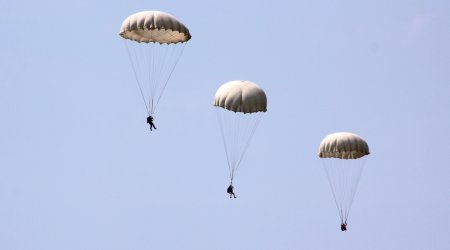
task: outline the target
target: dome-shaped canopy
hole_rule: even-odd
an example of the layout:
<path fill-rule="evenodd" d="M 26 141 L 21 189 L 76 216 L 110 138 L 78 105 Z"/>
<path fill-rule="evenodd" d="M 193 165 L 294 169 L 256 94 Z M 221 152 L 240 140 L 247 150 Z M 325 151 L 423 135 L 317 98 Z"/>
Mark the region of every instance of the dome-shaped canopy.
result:
<path fill-rule="evenodd" d="M 124 20 L 119 33 L 123 38 L 139 42 L 143 42 L 147 43 L 151 42 L 155 42 L 163 44 L 169 44 L 190 41 L 191 36 L 187 27 L 170 14 L 160 11 L 143 11 L 131 15 Z"/>
<path fill-rule="evenodd" d="M 220 107 L 234 112 L 252 113 L 259 112 L 267 112 L 267 100 L 265 92 L 256 84 L 249 81 L 237 80 L 235 81 L 231 81 L 224 84 L 218 89 L 215 95 L 214 106 Z"/>
<path fill-rule="evenodd" d="M 367 143 L 362 138 L 355 134 L 346 132 L 340 132 L 331 134 L 325 137 L 320 144 L 319 151 L 319 158 L 329 158 L 352 159 L 357 159 L 369 154 L 369 148 Z"/>

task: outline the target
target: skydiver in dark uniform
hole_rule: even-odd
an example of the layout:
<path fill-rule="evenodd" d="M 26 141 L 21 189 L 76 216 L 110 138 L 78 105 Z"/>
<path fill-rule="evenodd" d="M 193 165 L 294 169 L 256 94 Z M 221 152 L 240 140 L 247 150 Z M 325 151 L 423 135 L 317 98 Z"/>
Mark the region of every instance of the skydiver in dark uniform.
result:
<path fill-rule="evenodd" d="M 227 193 L 230 194 L 230 198 L 234 197 L 235 199 L 236 197 L 234 193 L 234 189 L 233 191 L 234 188 L 232 184 L 231 183 L 227 189 Z"/>
<path fill-rule="evenodd" d="M 347 224 L 346 221 L 345 223 L 341 223 L 341 231 L 347 231 L 347 227 L 346 229 Z"/>
<path fill-rule="evenodd" d="M 156 129 L 157 129 L 154 124 L 153 121 L 153 120 L 154 119 L 151 115 L 147 117 L 147 122 L 150 126 L 150 130 L 151 132 L 153 128 Z"/>

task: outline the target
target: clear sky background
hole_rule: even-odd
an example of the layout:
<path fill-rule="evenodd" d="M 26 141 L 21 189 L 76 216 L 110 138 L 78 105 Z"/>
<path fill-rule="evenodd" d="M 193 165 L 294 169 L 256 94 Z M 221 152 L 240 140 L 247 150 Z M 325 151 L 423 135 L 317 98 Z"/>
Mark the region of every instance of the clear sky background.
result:
<path fill-rule="evenodd" d="M 49 1 L 4 1 L 0 2 L 1 39 L 0 50 L 0 250 L 95 250 L 166 249 L 219 250 L 326 249 L 364 250 L 396 249 L 450 249 L 450 2 L 446 0 L 292 1 L 237 0 L 219 1 Z M 122 22 L 128 15 L 143 10 L 161 10 L 173 14 L 189 28 L 193 38 L 188 44 L 159 105 L 155 120 L 158 130 L 150 132 L 145 121 L 146 113 L 122 39 L 117 35 Z M 218 123 L 212 103 L 215 92 L 222 83 L 237 79 L 251 80 L 264 88 L 268 97 L 268 111 L 263 117 L 240 168 L 235 183 L 238 199 L 227 198 L 228 171 Z M 344 233 L 339 230 L 339 218 L 321 160 L 317 156 L 319 143 L 326 134 L 341 131 L 354 132 L 365 138 L 371 149 L 349 217 L 349 230 Z"/>

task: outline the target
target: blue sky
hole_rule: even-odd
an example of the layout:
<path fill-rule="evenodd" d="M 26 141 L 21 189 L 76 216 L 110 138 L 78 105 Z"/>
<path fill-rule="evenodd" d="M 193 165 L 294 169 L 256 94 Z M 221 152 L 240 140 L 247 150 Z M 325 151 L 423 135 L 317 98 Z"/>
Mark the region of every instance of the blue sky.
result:
<path fill-rule="evenodd" d="M 0 153 L 0 248 L 9 250 L 96 249 L 347 249 L 448 249 L 450 245 L 450 168 L 450 112 L 450 3 L 446 1 L 324 1 L 179 1 L 20 1 L 0 1 L 0 19 L 3 23 L 0 44 L 0 111 L 2 115 Z M 164 94 L 155 117 L 158 130 L 150 133 L 145 122 L 146 114 L 123 43 L 118 35 L 121 23 L 128 15 L 143 10 L 161 10 L 173 14 L 189 28 L 192 36 Z M 230 200 L 225 192 L 228 181 L 228 172 L 218 123 L 212 104 L 214 93 L 221 84 L 236 79 L 251 80 L 265 89 L 268 99 L 268 111 L 262 119 L 240 168 L 235 185 L 238 198 Z M 342 233 L 339 229 L 339 218 L 322 164 L 317 155 L 319 143 L 327 134 L 340 131 L 354 132 L 365 138 L 371 149 L 349 217 L 349 231 Z"/>

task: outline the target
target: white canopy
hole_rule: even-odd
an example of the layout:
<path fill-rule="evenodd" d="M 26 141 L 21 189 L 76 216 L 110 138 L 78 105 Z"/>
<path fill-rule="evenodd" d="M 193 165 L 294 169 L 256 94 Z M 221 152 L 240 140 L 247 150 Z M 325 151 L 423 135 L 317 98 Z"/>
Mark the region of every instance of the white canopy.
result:
<path fill-rule="evenodd" d="M 234 81 L 231 81 L 224 84 L 218 89 L 215 95 L 214 106 L 220 107 L 231 111 L 238 112 L 248 113 L 263 112 L 267 112 L 267 100 L 265 92 L 256 84 L 249 81 L 238 80 Z"/>
<path fill-rule="evenodd" d="M 119 33 L 123 38 L 139 42 L 143 42 L 147 43 L 152 42 L 157 42 L 163 44 L 167 44 L 183 42 L 190 40 L 191 36 L 187 27 L 170 14 L 160 11 L 143 11 L 131 15 L 123 21 L 121 28 Z"/>
<path fill-rule="evenodd" d="M 347 132 L 340 132 L 331 134 L 325 137 L 320 144 L 319 153 L 319 158 L 329 158 L 352 159 L 357 159 L 369 154 L 369 148 L 367 143 L 362 138 L 355 134 Z"/>

